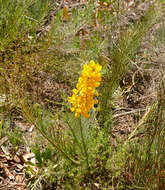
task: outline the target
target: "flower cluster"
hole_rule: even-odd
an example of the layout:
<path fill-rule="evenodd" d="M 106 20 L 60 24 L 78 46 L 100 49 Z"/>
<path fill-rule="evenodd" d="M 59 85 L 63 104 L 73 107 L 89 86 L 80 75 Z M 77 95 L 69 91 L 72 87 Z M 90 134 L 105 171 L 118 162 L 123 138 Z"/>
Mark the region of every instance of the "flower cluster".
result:
<path fill-rule="evenodd" d="M 98 96 L 98 93 L 95 88 L 97 88 L 100 84 L 101 79 L 101 75 L 100 71 L 102 67 L 98 64 L 95 64 L 95 63 L 92 59 L 89 64 L 84 64 L 82 74 L 77 83 L 76 88 L 73 89 L 73 93 L 72 97 L 68 97 L 68 101 L 72 104 L 72 106 L 70 110 L 73 112 L 75 111 L 75 117 L 80 117 L 81 113 L 85 118 L 89 118 L 90 116 L 89 112 L 92 107 L 99 102 L 98 101 L 95 97 Z"/>

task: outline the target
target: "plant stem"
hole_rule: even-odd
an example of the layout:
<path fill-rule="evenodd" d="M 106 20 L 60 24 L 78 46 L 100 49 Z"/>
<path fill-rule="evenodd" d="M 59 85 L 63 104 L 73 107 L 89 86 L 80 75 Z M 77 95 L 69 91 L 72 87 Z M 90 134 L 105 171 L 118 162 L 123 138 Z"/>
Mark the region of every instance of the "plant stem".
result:
<path fill-rule="evenodd" d="M 80 132 L 83 146 L 84 151 L 86 158 L 87 169 L 89 170 L 89 166 L 88 155 L 86 144 L 84 138 L 82 125 L 81 120 L 81 115 L 79 119 L 80 127 Z"/>
<path fill-rule="evenodd" d="M 72 134 L 74 138 L 74 139 L 79 147 L 82 153 L 83 153 L 83 152 L 82 148 L 81 143 L 78 139 L 74 131 L 74 128 L 73 130 L 69 122 L 67 120 L 66 123 L 67 123 Z"/>
<path fill-rule="evenodd" d="M 21 101 L 21 106 L 26 118 L 27 118 L 28 121 L 35 126 L 35 127 L 41 134 L 45 139 L 48 139 L 46 140 L 50 143 L 60 152 L 69 160 L 75 164 L 79 165 L 81 164 L 77 161 L 71 158 L 70 157 L 70 156 L 66 154 L 64 150 L 63 150 L 56 144 L 51 140 L 53 139 L 51 139 L 47 136 L 46 135 L 34 121 L 30 116 L 30 115 L 22 103 Z"/>

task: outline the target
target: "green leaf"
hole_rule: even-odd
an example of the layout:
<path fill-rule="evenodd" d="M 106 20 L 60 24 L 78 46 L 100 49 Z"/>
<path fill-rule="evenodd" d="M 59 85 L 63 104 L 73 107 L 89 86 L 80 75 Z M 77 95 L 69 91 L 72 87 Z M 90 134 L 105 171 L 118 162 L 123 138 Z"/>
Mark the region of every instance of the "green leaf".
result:
<path fill-rule="evenodd" d="M 38 166 L 41 167 L 42 167 L 43 163 L 40 150 L 38 149 L 32 149 L 32 151 L 35 155 L 35 157 L 38 162 Z"/>
<path fill-rule="evenodd" d="M 51 159 L 52 154 L 52 150 L 50 148 L 46 148 L 46 151 L 42 153 L 43 162 L 48 159 Z"/>

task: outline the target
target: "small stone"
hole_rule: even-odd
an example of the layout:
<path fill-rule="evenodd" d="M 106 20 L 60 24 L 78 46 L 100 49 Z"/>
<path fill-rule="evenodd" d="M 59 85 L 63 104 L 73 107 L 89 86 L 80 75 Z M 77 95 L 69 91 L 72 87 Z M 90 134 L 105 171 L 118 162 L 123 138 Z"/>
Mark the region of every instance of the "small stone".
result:
<path fill-rule="evenodd" d="M 20 158 L 16 155 L 15 154 L 14 158 L 13 158 L 16 163 L 20 163 L 21 162 Z"/>

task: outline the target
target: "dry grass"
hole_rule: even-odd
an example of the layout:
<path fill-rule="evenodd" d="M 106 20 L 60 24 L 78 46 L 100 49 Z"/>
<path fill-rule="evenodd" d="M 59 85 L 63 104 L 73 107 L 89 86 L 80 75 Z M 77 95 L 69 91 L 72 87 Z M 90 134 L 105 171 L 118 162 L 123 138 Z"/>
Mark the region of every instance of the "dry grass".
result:
<path fill-rule="evenodd" d="M 72 2 L 68 1 L 55 2 L 50 0 L 40 1 L 25 1 L 24 7 L 20 0 L 6 0 L 0 6 L 1 13 L 0 32 L 0 130 L 0 139 L 4 139 L 5 136 L 10 137 L 0 146 L 0 151 L 5 156 L 4 147 L 8 150 L 11 160 L 16 153 L 20 159 L 22 155 L 34 151 L 36 164 L 33 163 L 38 172 L 33 171 L 29 164 L 26 170 L 29 189 L 49 189 L 53 188 L 64 189 L 144 189 L 162 189 L 164 185 L 164 172 L 165 164 L 164 160 L 165 112 L 164 91 L 165 93 L 164 80 L 165 66 L 164 62 L 165 54 L 164 39 L 163 1 L 157 2 L 150 8 L 151 1 L 140 2 L 126 1 L 107 1 L 103 4 L 95 1 Z M 103 66 L 102 73 L 102 86 L 99 90 L 100 94 L 100 103 L 93 113 L 90 121 L 82 120 L 83 124 L 89 157 L 90 171 L 86 170 L 84 156 L 81 151 L 78 123 L 68 110 L 67 98 L 71 93 L 71 89 L 75 85 L 83 64 L 89 62 L 92 58 Z M 74 159 L 82 161 L 80 166 L 75 165 L 67 160 L 52 147 L 51 140 L 55 143 Z M 39 131 L 33 129 L 33 125 L 38 127 Z M 8 2 L 13 6 L 8 10 Z M 22 154 L 17 154 L 19 150 L 24 150 Z M 7 156 L 5 162 L 10 163 Z M 25 150 L 20 146 L 25 144 Z M 12 9 L 13 17 L 9 14 Z M 4 174 L 6 170 L 2 167 Z M 24 163 L 20 162 L 23 167 Z"/>

